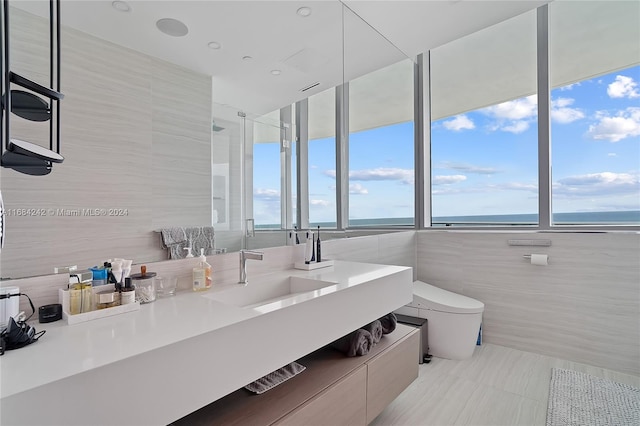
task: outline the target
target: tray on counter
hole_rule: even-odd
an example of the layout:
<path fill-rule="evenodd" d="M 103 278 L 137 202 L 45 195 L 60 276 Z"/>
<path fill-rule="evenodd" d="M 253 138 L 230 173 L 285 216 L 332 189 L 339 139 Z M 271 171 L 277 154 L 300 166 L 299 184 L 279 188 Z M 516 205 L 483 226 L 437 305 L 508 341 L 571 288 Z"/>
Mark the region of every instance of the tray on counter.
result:
<path fill-rule="evenodd" d="M 71 315 L 69 312 L 70 308 L 69 293 L 68 289 L 59 289 L 59 302 L 62 306 L 63 320 L 70 325 L 79 323 L 129 312 L 135 311 L 140 309 L 140 304 L 137 300 L 136 302 L 124 305 L 120 305 L 109 308 L 94 310 L 89 312 Z"/>

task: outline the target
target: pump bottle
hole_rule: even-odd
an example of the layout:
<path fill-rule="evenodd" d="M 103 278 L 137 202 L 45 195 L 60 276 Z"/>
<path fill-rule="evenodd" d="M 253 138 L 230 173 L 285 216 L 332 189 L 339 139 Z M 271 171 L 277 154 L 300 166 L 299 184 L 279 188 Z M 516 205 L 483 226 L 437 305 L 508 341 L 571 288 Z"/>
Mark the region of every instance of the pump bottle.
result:
<path fill-rule="evenodd" d="M 201 247 L 201 252 L 197 266 L 193 268 L 193 291 L 202 291 L 211 288 L 212 284 L 212 270 L 211 265 L 207 263 L 206 255 L 205 257 L 204 253 L 204 249 Z"/>

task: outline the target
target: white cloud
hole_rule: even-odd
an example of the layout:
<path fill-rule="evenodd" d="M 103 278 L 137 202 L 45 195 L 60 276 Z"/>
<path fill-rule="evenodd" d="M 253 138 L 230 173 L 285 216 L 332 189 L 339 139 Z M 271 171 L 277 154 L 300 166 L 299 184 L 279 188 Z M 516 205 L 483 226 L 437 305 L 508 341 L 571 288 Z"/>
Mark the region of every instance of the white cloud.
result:
<path fill-rule="evenodd" d="M 352 194 L 356 194 L 361 195 L 368 194 L 368 190 L 358 183 L 354 183 L 349 185 L 349 193 Z"/>
<path fill-rule="evenodd" d="M 571 90 L 574 88 L 572 87 L 580 86 L 580 82 L 576 82 L 578 83 L 569 84 L 565 86 L 561 87 L 560 88 L 561 91 L 566 91 Z"/>
<path fill-rule="evenodd" d="M 498 173 L 499 171 L 497 169 L 489 167 L 482 167 L 461 163 L 454 163 L 445 161 L 438 164 L 436 168 L 457 170 L 469 173 L 480 174 L 485 174 L 485 175 Z"/>
<path fill-rule="evenodd" d="M 447 185 L 461 182 L 466 180 L 467 178 L 466 176 L 462 175 L 441 175 L 437 176 L 434 176 L 432 180 L 432 185 Z"/>
<path fill-rule="evenodd" d="M 574 99 L 568 98 L 559 98 L 551 101 L 551 117 L 553 121 L 563 124 L 567 124 L 585 117 L 585 115 L 580 109 L 574 108 L 569 107 L 574 103 Z"/>
<path fill-rule="evenodd" d="M 527 97 L 505 102 L 495 105 L 487 107 L 480 111 L 499 120 L 519 120 L 535 118 L 537 115 L 537 95 L 532 95 Z"/>
<path fill-rule="evenodd" d="M 585 117 L 584 113 L 578 109 L 568 108 L 557 108 L 551 110 L 551 119 L 556 122 L 563 124 L 567 124 Z"/>
<path fill-rule="evenodd" d="M 640 136 L 640 107 L 631 107 L 620 111 L 614 116 L 610 116 L 608 112 L 599 111 L 595 116 L 598 120 L 597 124 L 590 125 L 588 130 L 587 135 L 596 140 L 607 140 L 610 142 L 617 142 L 628 137 Z"/>
<path fill-rule="evenodd" d="M 489 184 L 460 187 L 448 185 L 442 186 L 432 190 L 432 195 L 446 195 L 469 194 L 481 194 L 488 195 L 486 194 L 496 193 L 508 190 L 511 191 L 522 191 L 537 194 L 537 185 L 528 183 L 510 182 L 512 183 Z M 438 185 L 435 182 L 434 185 Z"/>
<path fill-rule="evenodd" d="M 410 169 L 390 168 L 377 168 L 373 169 L 355 170 L 350 172 L 349 175 L 350 180 L 361 181 L 382 181 L 397 180 L 407 184 L 414 184 L 414 171 Z"/>
<path fill-rule="evenodd" d="M 506 183 L 498 185 L 492 185 L 493 188 L 500 190 L 518 190 L 527 191 L 537 193 L 538 191 L 538 186 L 535 184 L 522 183 L 514 182 Z"/>
<path fill-rule="evenodd" d="M 615 157 L 618 155 L 615 153 L 608 153 L 607 155 L 610 157 Z"/>
<path fill-rule="evenodd" d="M 640 186 L 639 174 L 607 172 L 596 173 L 571 176 L 560 179 L 553 184 L 553 194 L 567 198 L 576 197 L 617 195 L 624 194 L 637 194 Z"/>
<path fill-rule="evenodd" d="M 254 197 L 259 199 L 268 200 L 279 199 L 280 195 L 280 191 L 273 189 L 265 189 L 259 188 L 254 190 Z"/>
<path fill-rule="evenodd" d="M 531 124 L 537 120 L 538 112 L 537 95 L 532 95 L 527 97 L 505 102 L 482 109 L 481 112 L 495 119 L 495 122 L 488 127 L 493 131 L 497 130 L 518 134 L 525 132 L 531 127 Z M 574 103 L 574 99 L 568 98 L 560 98 L 551 101 L 551 117 L 554 121 L 562 124 L 566 124 L 584 118 L 585 114 L 580 109 L 570 107 Z"/>
<path fill-rule="evenodd" d="M 512 122 L 508 125 L 503 126 L 500 130 L 516 134 L 522 133 L 529 129 L 529 122 L 520 120 L 521 121 L 514 121 Z"/>
<path fill-rule="evenodd" d="M 617 75 L 615 81 L 608 85 L 607 90 L 607 94 L 612 98 L 636 98 L 640 97 L 640 93 L 638 90 L 638 84 L 630 77 L 619 75 Z"/>
<path fill-rule="evenodd" d="M 473 121 L 463 114 L 464 115 L 459 115 L 450 120 L 443 122 L 443 125 L 446 129 L 455 131 L 468 130 L 476 128 Z"/>
<path fill-rule="evenodd" d="M 309 201 L 309 202 L 311 206 L 315 206 L 326 207 L 330 206 L 330 202 L 326 200 L 317 199 L 313 199 Z"/>
<path fill-rule="evenodd" d="M 530 122 L 537 120 L 537 95 L 533 95 L 522 98 L 505 102 L 487 107 L 479 111 L 495 119 L 495 122 L 489 126 L 489 130 L 494 131 L 499 130 L 516 134 L 522 133 L 530 128 Z"/>

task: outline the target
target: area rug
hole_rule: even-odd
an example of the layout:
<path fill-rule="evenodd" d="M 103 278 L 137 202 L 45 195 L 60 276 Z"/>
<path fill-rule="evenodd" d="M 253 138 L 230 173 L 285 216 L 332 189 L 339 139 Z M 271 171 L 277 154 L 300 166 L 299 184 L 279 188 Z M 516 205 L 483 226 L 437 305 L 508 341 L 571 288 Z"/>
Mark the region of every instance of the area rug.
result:
<path fill-rule="evenodd" d="M 550 386 L 546 425 L 550 426 L 625 425 L 640 425 L 640 389 L 632 386 L 570 370 L 553 368 Z"/>

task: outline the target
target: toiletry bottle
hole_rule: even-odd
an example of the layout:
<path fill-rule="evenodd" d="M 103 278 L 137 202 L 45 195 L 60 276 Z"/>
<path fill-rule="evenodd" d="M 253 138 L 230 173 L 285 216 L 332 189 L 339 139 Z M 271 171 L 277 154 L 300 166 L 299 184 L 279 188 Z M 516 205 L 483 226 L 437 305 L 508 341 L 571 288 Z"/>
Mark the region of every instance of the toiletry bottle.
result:
<path fill-rule="evenodd" d="M 321 247 L 320 230 L 320 226 L 318 225 L 317 237 L 316 246 L 316 262 L 320 263 L 322 261 L 321 256 Z"/>
<path fill-rule="evenodd" d="M 314 259 L 312 258 L 313 254 L 313 245 L 312 234 L 307 231 L 306 235 L 305 252 L 305 264 L 308 264 Z"/>
<path fill-rule="evenodd" d="M 206 290 L 210 288 L 212 284 L 211 265 L 207 263 L 206 257 L 204 254 L 204 249 L 201 249 L 201 253 L 199 257 L 199 261 L 197 266 L 193 268 L 193 291 L 199 291 Z"/>
<path fill-rule="evenodd" d="M 135 292 L 132 285 L 131 279 L 132 278 L 128 277 L 124 279 L 125 283 L 124 286 L 121 290 L 120 296 L 121 298 L 120 305 L 124 305 L 136 302 L 135 301 Z"/>

